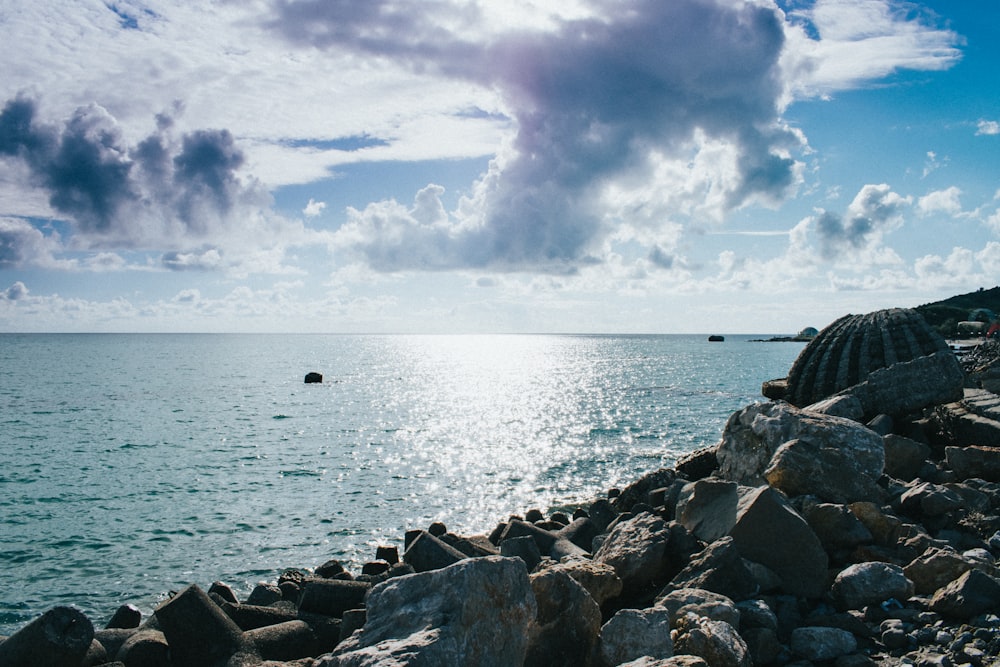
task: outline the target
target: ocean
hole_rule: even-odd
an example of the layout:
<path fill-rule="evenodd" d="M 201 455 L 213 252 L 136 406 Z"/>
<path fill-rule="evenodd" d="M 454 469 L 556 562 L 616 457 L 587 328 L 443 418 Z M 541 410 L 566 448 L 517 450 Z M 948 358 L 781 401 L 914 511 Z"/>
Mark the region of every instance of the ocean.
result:
<path fill-rule="evenodd" d="M 446 335 L 432 336 L 117 334 L 2 334 L 0 342 L 0 635 L 9 634 L 54 605 L 74 604 L 101 628 L 119 605 L 131 602 L 148 614 L 171 590 L 223 580 L 244 596 L 260 581 L 273 581 L 287 568 L 313 568 L 334 557 L 358 571 L 381 544 L 401 546 L 404 531 L 441 521 L 457 533 L 487 532 L 512 513 L 576 507 L 719 439 L 726 419 L 742 406 L 761 400 L 761 382 L 786 375 L 803 344 L 750 342 L 762 336 L 729 336 L 721 343 L 689 335 Z M 322 385 L 302 382 L 310 370 L 324 374 Z"/>

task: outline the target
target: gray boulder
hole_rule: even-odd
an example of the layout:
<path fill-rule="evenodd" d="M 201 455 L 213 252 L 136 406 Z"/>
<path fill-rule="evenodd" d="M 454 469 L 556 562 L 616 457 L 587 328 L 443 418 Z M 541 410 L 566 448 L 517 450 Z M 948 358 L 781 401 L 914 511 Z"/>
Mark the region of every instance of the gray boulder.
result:
<path fill-rule="evenodd" d="M 844 505 L 829 503 L 803 502 L 801 508 L 801 514 L 815 533 L 824 549 L 831 551 L 846 549 L 851 549 L 862 544 L 869 544 L 874 541 L 874 537 L 867 527 Z"/>
<path fill-rule="evenodd" d="M 674 645 L 675 653 L 698 656 L 713 667 L 751 667 L 752 661 L 746 643 L 731 625 L 723 621 L 715 621 L 690 615 L 678 622 L 678 632 Z"/>
<path fill-rule="evenodd" d="M 842 610 L 859 610 L 871 604 L 878 604 L 890 599 L 905 601 L 914 594 L 914 583 L 907 579 L 901 567 L 883 562 L 865 562 L 849 566 L 838 574 L 831 587 L 831 593 L 837 607 Z"/>
<path fill-rule="evenodd" d="M 666 577 L 667 563 L 665 558 L 670 531 L 667 521 L 646 511 L 628 520 L 617 523 L 592 558 L 595 562 L 611 565 L 622 582 L 624 595 L 635 595 L 649 592 Z"/>
<path fill-rule="evenodd" d="M 676 506 L 676 520 L 699 539 L 705 542 L 711 542 L 729 533 L 736 521 L 736 513 L 738 501 L 738 485 L 732 481 L 710 478 L 706 478 L 687 484 L 681 489 Z"/>
<path fill-rule="evenodd" d="M 479 665 L 495 667 L 522 666 L 527 650 L 527 627 L 536 614 L 536 605 L 524 563 L 519 558 L 491 557 L 464 560 L 445 568 L 391 579 L 374 587 L 366 600 L 367 616 L 364 626 L 340 644 L 334 652 L 316 660 L 313 667 L 373 667 L 377 665 Z"/>
<path fill-rule="evenodd" d="M 861 424 L 847 419 L 803 411 L 785 403 L 776 402 L 751 405 L 731 416 L 726 425 L 717 453 L 720 464 L 719 476 L 751 487 L 769 483 L 791 495 L 814 494 L 829 502 L 847 502 L 877 498 L 879 494 L 874 482 L 882 475 L 884 464 L 884 447 L 880 436 Z"/>
<path fill-rule="evenodd" d="M 979 478 L 991 482 L 1000 482 L 1000 447 L 971 446 L 965 447 L 947 447 L 945 451 L 946 460 L 949 466 L 955 473 L 959 479 Z"/>
<path fill-rule="evenodd" d="M 552 568 L 530 575 L 530 581 L 537 607 L 537 616 L 528 623 L 528 645 L 525 663 L 526 667 L 574 667 L 588 664 L 596 644 L 601 625 L 601 613 L 599 607 L 583 587 L 565 572 Z"/>
<path fill-rule="evenodd" d="M 813 662 L 834 660 L 842 656 L 853 653 L 857 648 L 857 641 L 852 633 L 842 629 L 831 627 L 813 627 L 808 626 L 797 628 L 791 632 L 790 647 L 793 653 Z"/>
<path fill-rule="evenodd" d="M 792 507 L 780 492 L 763 485 L 740 498 L 736 522 L 730 533 L 734 545 L 744 558 L 762 564 L 778 575 L 786 592 L 793 595 L 813 598 L 821 596 L 826 591 L 828 558 L 820 541 L 808 524 Z"/>
<path fill-rule="evenodd" d="M 906 481 L 914 479 L 931 453 L 930 446 L 899 435 L 891 433 L 883 437 L 883 441 L 885 453 L 885 473 L 892 477 Z"/>
<path fill-rule="evenodd" d="M 932 594 L 940 588 L 957 579 L 966 572 L 974 567 L 974 563 L 964 558 L 951 548 L 944 548 L 930 547 L 923 554 L 906 565 L 903 570 L 905 575 L 914 582 L 916 594 L 927 595 Z"/>
<path fill-rule="evenodd" d="M 645 609 L 624 609 L 619 611 L 600 628 L 598 656 L 601 667 L 613 667 L 643 657 L 662 659 L 673 657 L 670 622 L 670 613 L 665 609 L 654 607 Z"/>
<path fill-rule="evenodd" d="M 736 605 L 731 599 L 723 595 L 703 589 L 684 588 L 669 592 L 656 598 L 656 606 L 661 607 L 668 611 L 671 619 L 678 620 L 689 614 L 714 620 L 724 621 L 737 628 L 741 625 L 741 614 Z"/>
<path fill-rule="evenodd" d="M 932 610 L 946 616 L 962 619 L 969 619 L 989 611 L 995 611 L 1000 597 L 1000 581 L 976 569 L 971 569 L 952 582 L 935 592 L 930 605 Z"/>
<path fill-rule="evenodd" d="M 619 596 L 622 591 L 622 582 L 611 565 L 580 558 L 582 559 L 567 559 L 550 567 L 554 570 L 563 571 L 584 587 L 593 599 L 599 606 L 603 606 L 607 601 Z"/>
<path fill-rule="evenodd" d="M 689 563 L 673 578 L 658 599 L 672 591 L 684 588 L 705 589 L 725 596 L 735 601 L 740 601 L 755 595 L 758 591 L 759 587 L 753 575 L 735 545 L 732 537 L 727 536 L 711 544 L 702 551 L 692 556 Z"/>

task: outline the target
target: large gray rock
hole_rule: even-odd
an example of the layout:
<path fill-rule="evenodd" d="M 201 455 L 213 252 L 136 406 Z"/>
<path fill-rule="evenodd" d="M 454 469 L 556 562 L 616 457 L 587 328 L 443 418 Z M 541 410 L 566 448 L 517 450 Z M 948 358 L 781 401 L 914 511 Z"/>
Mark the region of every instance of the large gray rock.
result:
<path fill-rule="evenodd" d="M 752 663 L 747 645 L 734 628 L 724 621 L 715 621 L 690 615 L 679 621 L 678 632 L 674 645 L 675 653 L 693 655 L 700 657 L 713 667 L 751 667 Z"/>
<path fill-rule="evenodd" d="M 51 609 L 0 643 L 0 664 L 11 667 L 35 667 L 41 665 L 50 665 L 54 667 L 76 667 L 80 665 L 90 646 L 94 637 L 94 629 L 90 620 L 80 611 L 71 607 L 60 606 Z"/>
<path fill-rule="evenodd" d="M 629 520 L 616 524 L 593 557 L 594 561 L 612 566 L 623 584 L 623 595 L 641 595 L 662 583 L 667 571 L 666 550 L 670 532 L 667 522 L 659 517 L 647 512 L 643 512 Z"/>
<path fill-rule="evenodd" d="M 724 595 L 703 589 L 683 588 L 658 596 L 656 600 L 656 606 L 661 607 L 668 611 L 671 619 L 678 620 L 689 614 L 714 620 L 724 621 L 737 628 L 741 625 L 741 614 L 736 605 L 731 599 Z"/>
<path fill-rule="evenodd" d="M 706 478 L 687 484 L 681 489 L 676 506 L 676 520 L 680 523 L 699 539 L 705 542 L 711 542 L 727 534 L 736 522 L 736 514 L 738 499 L 738 486 L 735 482 L 711 478 Z"/>
<path fill-rule="evenodd" d="M 531 575 L 530 580 L 537 606 L 537 616 L 528 624 L 528 644 L 525 667 L 575 667 L 587 664 L 595 647 L 601 626 L 601 613 L 599 607 L 583 587 L 566 572 L 552 568 Z"/>
<path fill-rule="evenodd" d="M 947 447 L 945 451 L 947 463 L 960 479 L 977 478 L 992 482 L 1000 482 L 1000 447 L 972 446 L 965 447 Z"/>
<path fill-rule="evenodd" d="M 803 411 L 785 403 L 776 402 L 751 405 L 731 416 L 726 425 L 717 453 L 720 464 L 719 476 L 751 487 L 769 483 L 792 495 L 811 493 L 829 502 L 848 502 L 877 498 L 879 494 L 875 483 L 882 474 L 884 465 L 884 445 L 880 436 L 861 424 L 847 419 Z"/>
<path fill-rule="evenodd" d="M 874 540 L 873 535 L 863 523 L 844 505 L 830 503 L 804 502 L 801 506 L 801 514 L 813 530 L 823 546 L 828 551 L 851 549 L 862 544 L 871 544 Z"/>
<path fill-rule="evenodd" d="M 759 586 L 735 545 L 732 537 L 726 536 L 711 544 L 702 551 L 692 556 L 689 563 L 673 578 L 658 599 L 672 591 L 684 588 L 705 589 L 725 596 L 735 601 L 745 600 L 758 592 Z"/>
<path fill-rule="evenodd" d="M 878 604 L 890 599 L 894 599 L 903 602 L 914 594 L 914 584 L 905 575 L 899 566 L 881 562 L 865 562 L 849 566 L 838 574 L 831 587 L 831 593 L 837 607 L 842 610 L 859 610 L 871 604 Z"/>
<path fill-rule="evenodd" d="M 479 665 L 495 667 L 522 666 L 526 655 L 528 623 L 536 616 L 536 605 L 524 563 L 519 558 L 491 557 L 464 560 L 442 569 L 394 578 L 375 586 L 368 595 L 366 622 L 362 629 L 341 643 L 334 652 L 317 660 L 313 667 L 370 667 L 390 665 Z"/>
<path fill-rule="evenodd" d="M 622 583 L 612 566 L 587 559 L 567 559 L 557 564 L 553 565 L 551 569 L 565 572 L 585 588 L 598 606 L 603 606 L 607 601 L 619 596 L 622 591 Z"/>
<path fill-rule="evenodd" d="M 931 453 L 930 446 L 896 434 L 891 433 L 883 437 L 885 453 L 885 473 L 890 476 L 905 481 L 909 481 L 915 478 Z"/>
<path fill-rule="evenodd" d="M 976 569 L 971 569 L 952 582 L 935 592 L 930 605 L 931 609 L 943 615 L 963 619 L 968 619 L 989 611 L 996 611 L 1000 593 L 1000 581 Z"/>
<path fill-rule="evenodd" d="M 793 653 L 813 662 L 833 660 L 837 658 L 854 652 L 857 648 L 857 641 L 852 633 L 842 629 L 831 627 L 815 627 L 808 626 L 797 628 L 791 632 L 790 647 Z"/>
<path fill-rule="evenodd" d="M 820 541 L 808 524 L 791 506 L 782 494 L 771 488 L 763 485 L 740 498 L 736 522 L 730 533 L 737 550 L 744 558 L 764 565 L 779 576 L 784 591 L 795 596 L 814 598 L 821 596 L 826 591 L 828 558 Z"/>
<path fill-rule="evenodd" d="M 964 558 L 951 548 L 943 548 L 931 547 L 920 556 L 904 567 L 904 574 L 914 582 L 916 593 L 923 595 L 932 594 L 940 588 L 957 579 L 963 574 L 974 567 L 974 563 Z"/>
<path fill-rule="evenodd" d="M 673 657 L 673 647 L 671 637 L 670 614 L 666 609 L 655 607 L 644 609 L 622 609 L 600 628 L 598 657 L 601 667 L 615 667 L 623 663 L 643 657 L 662 659 Z"/>

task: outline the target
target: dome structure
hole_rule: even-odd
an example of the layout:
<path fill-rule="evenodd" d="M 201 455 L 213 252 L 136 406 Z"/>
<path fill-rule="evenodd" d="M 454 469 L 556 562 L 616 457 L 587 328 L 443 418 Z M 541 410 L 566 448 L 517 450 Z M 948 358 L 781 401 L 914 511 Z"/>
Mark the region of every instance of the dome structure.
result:
<path fill-rule="evenodd" d="M 837 320 L 821 331 L 800 353 L 789 372 L 785 400 L 798 407 L 805 407 L 864 381 L 874 371 L 943 351 L 950 351 L 946 342 L 915 310 L 894 308 L 861 315 L 847 315 Z"/>

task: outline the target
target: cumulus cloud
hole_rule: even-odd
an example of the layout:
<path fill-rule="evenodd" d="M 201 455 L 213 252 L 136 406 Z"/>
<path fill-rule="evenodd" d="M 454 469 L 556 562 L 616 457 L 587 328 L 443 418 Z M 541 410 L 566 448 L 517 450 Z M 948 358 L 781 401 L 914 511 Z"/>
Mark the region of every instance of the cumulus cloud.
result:
<path fill-rule="evenodd" d="M 176 138 L 171 135 L 171 118 L 161 114 L 156 131 L 133 146 L 126 142 L 115 118 L 96 103 L 77 108 L 62 126 L 45 123 L 39 119 L 37 100 L 22 94 L 7 102 L 0 113 L 0 159 L 19 161 L 28 167 L 33 184 L 47 191 L 51 208 L 74 223 L 79 242 L 94 247 L 144 247 L 183 244 L 192 239 L 207 239 L 223 230 L 236 230 L 249 213 L 268 207 L 271 198 L 256 181 L 242 179 L 238 173 L 245 160 L 232 135 L 226 130 L 198 130 Z"/>
<path fill-rule="evenodd" d="M 467 38 L 480 17 L 475 3 L 462 11 L 445 2 L 326 3 L 317 0 L 279 1 L 269 25 L 295 44 L 344 48 L 408 63 L 411 67 L 498 90 L 516 124 L 516 134 L 477 187 L 471 204 L 450 223 L 400 223 L 399 209 L 386 202 L 377 206 L 396 209 L 389 222 L 385 211 L 368 210 L 368 240 L 385 223 L 395 232 L 381 241 L 377 253 L 370 242 L 361 248 L 381 269 L 466 266 L 569 271 L 594 260 L 594 251 L 610 232 L 603 215 L 605 190 L 619 180 L 650 178 L 658 157 L 696 150 L 696 133 L 732 146 L 734 174 L 721 194 L 724 207 L 737 207 L 755 199 L 781 200 L 798 181 L 792 152 L 801 146 L 801 137 L 781 123 L 778 106 L 782 91 L 779 62 L 784 42 L 782 18 L 774 8 L 753 3 L 725 4 L 711 0 L 603 2 L 588 3 L 588 16 L 558 21 L 549 31 L 512 30 Z M 413 257 L 413 241 L 420 242 L 419 257 Z"/>
<path fill-rule="evenodd" d="M 0 298 L 11 302 L 21 300 L 27 297 L 30 292 L 23 282 L 17 281 L 5 290 L 0 293 Z"/>
<path fill-rule="evenodd" d="M 302 212 L 307 217 L 318 217 L 326 207 L 326 202 L 317 202 L 311 197 Z"/>
<path fill-rule="evenodd" d="M 20 218 L 0 217 L 0 270 L 33 266 L 56 268 L 60 263 L 52 257 L 58 246 L 58 238 L 45 235 L 29 222 Z"/>
<path fill-rule="evenodd" d="M 976 135 L 1000 135 L 1000 121 L 980 119 L 977 124 L 977 130 Z"/>
<path fill-rule="evenodd" d="M 885 234 L 901 225 L 903 210 L 912 203 L 912 199 L 893 192 L 887 184 L 870 185 L 863 187 L 847 209 L 846 215 L 824 210 L 813 220 L 812 225 L 819 237 L 821 255 L 827 260 L 856 257 L 863 251 L 870 252 L 877 249 Z"/>
<path fill-rule="evenodd" d="M 962 208 L 960 200 L 961 191 L 957 186 L 952 186 L 946 189 L 932 192 L 918 199 L 917 206 L 918 211 L 922 214 L 927 215 L 935 213 L 943 213 L 951 215 L 957 215 L 962 212 Z"/>

